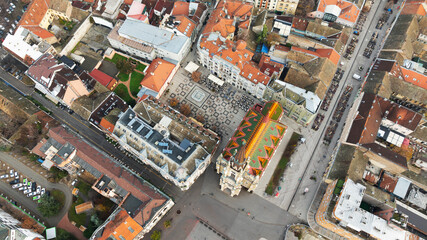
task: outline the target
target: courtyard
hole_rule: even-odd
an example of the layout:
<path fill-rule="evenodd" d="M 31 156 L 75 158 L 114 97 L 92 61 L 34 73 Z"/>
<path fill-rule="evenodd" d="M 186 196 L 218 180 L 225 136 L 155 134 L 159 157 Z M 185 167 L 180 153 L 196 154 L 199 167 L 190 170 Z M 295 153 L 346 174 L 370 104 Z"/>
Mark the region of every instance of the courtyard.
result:
<path fill-rule="evenodd" d="M 140 83 L 143 79 L 145 75 L 144 72 L 148 65 L 132 58 L 117 53 L 113 52 L 110 56 L 104 58 L 100 68 L 104 65 L 112 65 L 110 69 L 114 67 L 116 69 L 115 73 L 110 75 L 114 75 L 115 78 L 119 80 L 119 83 L 115 89 L 114 92 L 119 96 L 127 103 L 132 106 L 135 105 L 137 99 L 137 95 L 141 87 Z M 108 73 L 108 69 L 104 69 L 103 71 Z M 126 64 L 123 63 L 126 62 Z"/>

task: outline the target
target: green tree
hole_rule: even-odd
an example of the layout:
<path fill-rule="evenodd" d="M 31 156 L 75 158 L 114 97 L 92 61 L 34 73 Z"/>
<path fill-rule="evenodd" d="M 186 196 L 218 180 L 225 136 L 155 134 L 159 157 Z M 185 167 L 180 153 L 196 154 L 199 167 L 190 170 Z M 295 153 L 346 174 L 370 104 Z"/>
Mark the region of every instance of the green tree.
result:
<path fill-rule="evenodd" d="M 157 230 L 153 232 L 150 237 L 151 240 L 160 240 L 161 238 L 161 231 Z"/>
<path fill-rule="evenodd" d="M 98 227 L 102 224 L 102 220 L 96 215 L 98 214 L 94 214 L 92 215 L 91 216 L 90 221 L 97 227 Z"/>
<path fill-rule="evenodd" d="M 60 209 L 60 204 L 54 197 L 50 196 L 47 196 L 46 194 L 42 196 L 40 200 L 41 200 L 37 208 L 41 212 L 44 217 L 49 217 L 54 216 L 58 214 Z"/>
<path fill-rule="evenodd" d="M 164 227 L 167 228 L 169 228 L 171 225 L 171 220 L 166 220 L 164 223 Z"/>
<path fill-rule="evenodd" d="M 133 70 L 134 67 L 128 59 L 121 59 L 117 61 L 116 66 L 118 70 L 122 73 L 126 74 L 130 74 Z"/>
<path fill-rule="evenodd" d="M 259 44 L 264 43 L 266 38 L 268 34 L 268 30 L 267 25 L 263 25 L 263 29 L 260 35 L 258 35 L 257 42 Z"/>
<path fill-rule="evenodd" d="M 61 229 L 62 228 L 57 228 L 56 236 L 56 240 L 75 240 L 76 238 L 70 233 L 65 230 Z"/>

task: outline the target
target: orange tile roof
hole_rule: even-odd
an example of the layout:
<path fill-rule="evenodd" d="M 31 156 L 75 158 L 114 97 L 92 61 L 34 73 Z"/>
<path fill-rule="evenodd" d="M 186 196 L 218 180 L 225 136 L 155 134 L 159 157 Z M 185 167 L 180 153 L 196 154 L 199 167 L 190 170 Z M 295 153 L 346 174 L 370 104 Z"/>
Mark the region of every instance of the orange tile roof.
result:
<path fill-rule="evenodd" d="M 400 68 L 402 73 L 402 74 L 405 81 L 413 84 L 422 88 L 427 89 L 427 77 L 424 75 L 413 70 L 407 69 L 402 67 Z"/>
<path fill-rule="evenodd" d="M 146 72 L 146 74 L 143 80 L 141 81 L 141 85 L 145 87 L 154 91 L 159 92 L 171 74 L 176 65 L 162 59 L 157 58 L 152 61 Z"/>
<path fill-rule="evenodd" d="M 25 25 L 34 26 L 38 26 L 49 8 L 50 0 L 34 0 L 29 6 L 27 10 L 23 15 L 19 23 L 18 22 L 18 26 L 27 26 Z"/>
<path fill-rule="evenodd" d="M 181 22 L 180 23 L 177 27 L 176 27 L 178 31 L 184 34 L 188 37 L 189 37 L 193 34 L 192 33 L 196 27 L 196 23 L 192 20 L 186 16 L 180 15 L 181 16 L 176 16 L 176 20 Z"/>
<path fill-rule="evenodd" d="M 265 85 L 267 85 L 270 79 L 271 78 L 267 75 L 261 72 L 259 68 L 252 62 L 247 62 L 240 73 L 240 75 L 248 79 L 254 83 L 261 83 Z"/>
<path fill-rule="evenodd" d="M 357 20 L 360 11 L 355 4 L 352 3 L 344 0 L 320 0 L 318 6 L 317 11 L 320 12 L 325 12 L 326 6 L 330 5 L 334 5 L 338 6 L 341 10 L 341 12 L 339 16 L 339 18 L 355 23 Z"/>
<path fill-rule="evenodd" d="M 38 26 L 22 26 L 27 29 L 36 35 L 43 39 L 46 39 L 51 37 L 55 37 L 55 35 L 50 32 L 49 31 Z"/>
<path fill-rule="evenodd" d="M 130 240 L 134 239 L 143 229 L 135 220 L 133 220 L 125 210 L 122 210 L 106 225 L 101 237 L 97 239 L 104 240 L 105 240 L 112 236 L 116 239 L 122 239 L 118 236 L 122 236 L 123 239 Z"/>
<path fill-rule="evenodd" d="M 423 3 L 426 3 L 427 5 L 427 0 L 417 0 L 415 1 L 406 1 L 401 13 L 403 15 L 415 15 L 426 16 L 427 13 L 425 8 L 423 7 Z"/>
<path fill-rule="evenodd" d="M 233 24 L 234 20 L 233 19 L 229 19 L 221 18 L 217 23 L 212 26 L 211 32 L 218 32 L 222 35 L 220 36 L 226 37 L 235 32 L 235 28 Z"/>
<path fill-rule="evenodd" d="M 318 57 L 327 58 L 333 62 L 336 66 L 338 64 L 340 57 L 340 55 L 333 49 L 316 49 L 316 51 L 313 51 L 297 47 L 292 47 L 291 49 L 292 51 L 296 51 L 308 54 L 313 55 Z"/>
<path fill-rule="evenodd" d="M 219 56 L 223 59 L 240 69 L 240 75 L 246 78 L 254 83 L 260 83 L 267 84 L 271 78 L 265 74 L 251 61 L 253 54 L 252 52 L 246 49 L 246 41 L 240 40 L 235 43 L 232 41 L 225 39 L 224 43 L 219 37 L 215 40 L 208 41 L 207 38 L 208 35 L 203 35 L 200 43 L 200 47 L 209 51 L 209 56 L 211 57 L 215 55 Z"/>
<path fill-rule="evenodd" d="M 249 27 L 250 19 L 252 12 L 253 6 L 248 3 L 241 2 L 241 1 L 230 0 L 225 3 L 223 1 L 219 2 L 216 8 L 212 12 L 210 17 L 204 29 L 203 33 L 207 33 L 211 32 L 220 31 L 222 36 L 226 38 L 225 31 L 234 32 L 235 28 L 232 22 L 235 17 L 240 18 L 239 28 L 246 29 Z M 230 21 L 222 21 L 224 20 L 232 20 Z M 231 25 L 227 27 L 226 25 Z"/>
<path fill-rule="evenodd" d="M 176 3 L 175 1 L 173 8 L 172 15 L 183 15 L 188 16 L 189 14 L 189 4 L 191 3 L 187 2 L 177 1 Z"/>
<path fill-rule="evenodd" d="M 112 133 L 114 129 L 115 125 L 110 122 L 107 120 L 106 119 L 104 116 L 101 120 L 100 125 L 103 128 L 108 131 Z"/>
<path fill-rule="evenodd" d="M 335 49 L 331 48 L 332 49 L 316 49 L 316 53 L 317 53 L 322 57 L 327 58 L 332 61 L 335 65 L 338 65 L 339 60 L 341 56 L 338 53 Z"/>

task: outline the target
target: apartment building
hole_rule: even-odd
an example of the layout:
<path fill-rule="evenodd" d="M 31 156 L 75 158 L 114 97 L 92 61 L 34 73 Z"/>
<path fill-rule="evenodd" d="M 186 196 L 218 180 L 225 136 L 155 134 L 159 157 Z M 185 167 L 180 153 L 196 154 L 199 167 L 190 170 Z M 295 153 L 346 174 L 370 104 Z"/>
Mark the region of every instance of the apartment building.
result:
<path fill-rule="evenodd" d="M 51 100 L 56 103 L 59 102 L 68 106 L 72 105 L 73 101 L 82 96 L 88 95 L 93 89 L 96 81 L 82 81 L 77 74 L 63 63 L 59 63 L 52 54 L 45 54 L 32 64 L 25 73 L 29 78 L 33 80 L 35 84 L 35 88 L 45 94 Z"/>
<path fill-rule="evenodd" d="M 195 181 L 206 169 L 211 161 L 212 155 L 219 142 L 219 137 L 213 132 L 205 128 L 176 111 L 158 102 L 158 100 L 151 96 L 145 100 L 138 103 L 133 109 L 129 109 L 118 117 L 112 135 L 122 147 L 138 158 L 144 163 L 152 167 L 164 177 L 176 185 L 182 190 L 188 190 Z"/>

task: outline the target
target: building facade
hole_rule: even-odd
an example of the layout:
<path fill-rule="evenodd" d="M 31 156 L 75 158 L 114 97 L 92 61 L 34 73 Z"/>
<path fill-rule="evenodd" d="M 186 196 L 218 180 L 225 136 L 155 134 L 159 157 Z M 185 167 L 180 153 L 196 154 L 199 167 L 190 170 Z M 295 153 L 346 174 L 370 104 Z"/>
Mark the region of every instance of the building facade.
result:
<path fill-rule="evenodd" d="M 309 91 L 281 81 L 277 80 L 268 86 L 267 87 L 264 95 L 264 99 L 268 101 L 276 101 L 280 103 L 283 108 L 284 114 L 298 123 L 306 126 L 315 118 L 321 103 L 321 99 L 316 95 Z"/>
<path fill-rule="evenodd" d="M 263 106 L 258 104 L 249 110 L 225 148 L 221 155 L 217 158 L 216 169 L 218 174 L 221 174 L 220 181 L 221 190 L 233 196 L 238 195 L 243 187 L 247 188 L 249 192 L 253 191 L 257 186 L 262 175 L 286 131 L 287 127 L 279 122 L 283 114 L 283 110 L 278 102 L 268 102 Z"/>
<path fill-rule="evenodd" d="M 206 169 L 211 161 L 212 154 L 216 148 L 219 141 L 219 137 L 211 131 L 199 125 L 195 122 L 172 109 L 166 106 L 160 105 L 155 97 L 149 97 L 148 99 L 140 102 L 133 109 L 129 109 L 119 116 L 114 128 L 112 135 L 124 149 L 128 151 L 137 157 L 144 163 L 151 166 L 156 170 L 164 177 L 172 182 L 182 190 L 188 190 L 195 181 Z"/>
<path fill-rule="evenodd" d="M 201 64 L 207 68 L 214 74 L 226 82 L 227 82 L 238 88 L 243 90 L 258 98 L 262 98 L 267 85 L 271 78 L 262 72 L 260 70 L 251 60 L 253 53 L 246 49 L 246 42 L 240 40 L 235 43 L 223 37 L 218 33 L 209 33 L 201 36 L 197 45 L 198 49 L 198 59 Z"/>
<path fill-rule="evenodd" d="M 45 238 L 41 235 L 29 229 L 20 228 L 21 222 L 16 219 L 12 216 L 6 212 L 4 210 L 0 209 L 0 233 L 1 231 L 0 237 L 6 237 L 3 239 L 18 239 L 33 240 L 37 239 L 44 240 Z M 4 230 L 8 232 L 5 234 Z"/>

